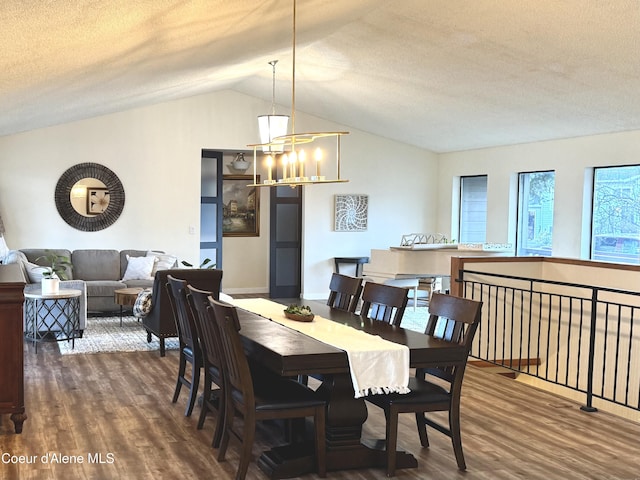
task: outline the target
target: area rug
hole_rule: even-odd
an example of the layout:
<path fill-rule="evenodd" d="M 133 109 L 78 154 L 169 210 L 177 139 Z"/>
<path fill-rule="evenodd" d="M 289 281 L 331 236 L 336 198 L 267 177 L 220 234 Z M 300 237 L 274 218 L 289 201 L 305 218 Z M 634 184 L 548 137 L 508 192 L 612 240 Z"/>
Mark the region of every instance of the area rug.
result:
<path fill-rule="evenodd" d="M 147 343 L 147 333 L 138 319 L 132 316 L 123 316 L 122 326 L 120 326 L 120 316 L 110 317 L 88 317 L 87 325 L 82 338 L 75 338 L 75 345 L 73 349 L 71 341 L 64 341 L 58 342 L 60 353 L 64 355 L 73 354 L 85 354 L 109 352 L 154 351 L 159 351 L 159 340 L 154 335 L 151 342 Z M 178 338 L 165 339 L 165 347 L 169 350 L 178 348 Z"/>

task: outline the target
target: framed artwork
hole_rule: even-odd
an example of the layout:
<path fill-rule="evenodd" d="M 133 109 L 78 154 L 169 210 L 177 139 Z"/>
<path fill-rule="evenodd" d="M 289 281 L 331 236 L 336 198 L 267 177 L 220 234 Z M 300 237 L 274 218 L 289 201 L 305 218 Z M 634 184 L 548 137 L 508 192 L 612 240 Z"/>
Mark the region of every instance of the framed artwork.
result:
<path fill-rule="evenodd" d="M 108 188 L 94 187 L 87 187 L 87 192 L 86 197 L 87 201 L 86 208 L 86 213 L 89 215 L 97 215 L 105 212 L 109 204 L 110 197 Z"/>
<path fill-rule="evenodd" d="M 223 205 L 223 236 L 228 237 L 236 237 L 259 236 L 259 188 L 247 185 L 253 183 L 254 180 L 253 175 L 223 175 L 222 197 Z M 258 175 L 255 182 L 260 183 L 260 179 Z"/>
<path fill-rule="evenodd" d="M 334 230 L 346 232 L 363 231 L 367 231 L 368 213 L 368 195 L 350 194 L 343 195 L 339 194 L 335 196 L 335 223 Z"/>

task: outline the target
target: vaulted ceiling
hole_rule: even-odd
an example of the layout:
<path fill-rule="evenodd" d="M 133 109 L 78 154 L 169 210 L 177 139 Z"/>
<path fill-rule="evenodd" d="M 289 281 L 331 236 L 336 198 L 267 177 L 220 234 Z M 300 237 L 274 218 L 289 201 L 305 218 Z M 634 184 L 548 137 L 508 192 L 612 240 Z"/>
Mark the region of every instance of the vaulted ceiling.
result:
<path fill-rule="evenodd" d="M 437 152 L 444 152 L 640 129 L 640 3 L 636 0 L 298 0 L 296 30 L 296 110 Z M 271 68 L 267 62 L 277 59 L 276 99 L 279 113 L 288 113 L 291 104 L 292 54 L 292 0 L 6 0 L 0 3 L 0 23 L 3 39 L 0 60 L 0 136 L 212 91 L 230 89 L 271 101 Z"/>

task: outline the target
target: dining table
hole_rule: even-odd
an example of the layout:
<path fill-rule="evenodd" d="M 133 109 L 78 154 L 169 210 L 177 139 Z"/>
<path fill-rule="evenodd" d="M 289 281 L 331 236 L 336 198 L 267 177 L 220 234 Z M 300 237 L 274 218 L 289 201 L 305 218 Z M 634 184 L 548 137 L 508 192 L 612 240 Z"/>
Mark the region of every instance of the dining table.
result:
<path fill-rule="evenodd" d="M 243 307 L 240 300 L 236 305 L 241 328 L 240 333 L 247 356 L 251 361 L 259 363 L 278 375 L 291 378 L 303 375 L 317 377 L 322 380 L 316 391 L 327 403 L 326 418 L 326 457 L 327 471 L 332 471 L 363 468 L 386 468 L 386 453 L 384 449 L 384 440 L 363 438 L 363 425 L 367 418 L 367 409 L 364 397 L 356 398 L 350 372 L 348 357 L 345 351 L 315 339 Z M 314 314 L 409 348 L 409 367 L 422 368 L 437 366 L 456 365 L 464 362 L 466 354 L 464 347 L 421 333 L 341 310 L 331 308 L 321 301 L 290 298 L 270 300 L 281 305 L 283 312 L 287 305 L 308 305 Z M 313 442 L 309 441 L 278 446 L 262 453 L 257 465 L 271 478 L 291 478 L 314 471 Z M 397 469 L 418 467 L 416 458 L 408 452 L 396 451 Z"/>

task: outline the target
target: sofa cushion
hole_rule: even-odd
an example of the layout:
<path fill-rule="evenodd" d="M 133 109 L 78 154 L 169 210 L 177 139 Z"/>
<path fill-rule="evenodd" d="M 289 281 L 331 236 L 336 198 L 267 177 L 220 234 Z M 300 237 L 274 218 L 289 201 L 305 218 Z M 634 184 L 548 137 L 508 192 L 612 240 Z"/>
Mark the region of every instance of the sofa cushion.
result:
<path fill-rule="evenodd" d="M 74 278 L 90 281 L 104 280 L 117 281 L 121 280 L 120 269 L 120 258 L 118 250 L 100 249 L 85 249 L 83 250 L 74 250 L 71 257 L 74 273 Z M 89 289 L 87 294 L 91 296 Z"/>
<path fill-rule="evenodd" d="M 2 264 L 15 264 L 19 265 L 21 271 L 26 282 L 30 282 L 30 280 L 27 272 L 25 266 L 28 261 L 26 255 L 22 251 L 18 250 L 10 250 L 2 260 Z"/>
<path fill-rule="evenodd" d="M 130 280 L 149 280 L 153 279 L 151 275 L 155 264 L 157 260 L 155 256 L 146 257 L 127 257 L 127 268 L 121 281 L 126 282 Z"/>
<path fill-rule="evenodd" d="M 90 297 L 109 297 L 114 298 L 114 291 L 117 289 L 122 289 L 127 288 L 127 285 L 122 282 L 118 281 L 113 281 L 107 280 L 97 281 L 85 281 L 86 286 L 87 296 Z"/>
<path fill-rule="evenodd" d="M 141 279 L 139 280 L 128 280 L 124 283 L 126 284 L 127 288 L 136 288 L 134 287 L 147 288 L 152 287 L 153 283 L 153 279 Z"/>
<path fill-rule="evenodd" d="M 64 249 L 20 249 L 26 258 L 28 262 L 43 266 L 47 266 L 47 260 L 44 258 L 40 258 L 52 253 L 69 259 L 73 258 L 70 250 Z M 66 268 L 65 270 L 67 280 L 71 280 L 75 278 L 82 278 L 77 276 L 73 268 Z"/>

